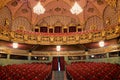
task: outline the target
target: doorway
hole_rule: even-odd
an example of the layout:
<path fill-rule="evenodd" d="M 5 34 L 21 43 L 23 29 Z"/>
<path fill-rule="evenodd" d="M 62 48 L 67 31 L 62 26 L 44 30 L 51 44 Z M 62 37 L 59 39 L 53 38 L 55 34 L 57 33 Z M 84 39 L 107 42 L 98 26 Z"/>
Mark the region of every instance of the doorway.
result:
<path fill-rule="evenodd" d="M 64 57 L 53 57 L 52 66 L 53 70 L 56 71 L 64 71 L 65 69 L 65 64 Z"/>

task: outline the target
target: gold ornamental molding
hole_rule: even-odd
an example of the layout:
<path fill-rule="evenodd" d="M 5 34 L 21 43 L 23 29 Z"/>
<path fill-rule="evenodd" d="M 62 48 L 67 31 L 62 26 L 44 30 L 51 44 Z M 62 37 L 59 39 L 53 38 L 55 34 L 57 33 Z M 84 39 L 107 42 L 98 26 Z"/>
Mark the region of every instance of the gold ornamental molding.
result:
<path fill-rule="evenodd" d="M 101 40 L 107 40 L 119 37 L 120 35 L 120 26 L 114 26 L 116 27 L 111 27 L 111 28 L 98 31 L 81 32 L 80 33 L 74 32 L 76 33 L 36 33 L 32 32 L 18 31 L 10 31 L 5 29 L 4 30 L 2 26 L 0 29 L 0 39 L 2 40 L 16 42 L 20 43 L 33 44 L 49 45 L 64 45 L 79 44 L 83 44 L 93 42 L 97 42 Z"/>
<path fill-rule="evenodd" d="M 113 45 L 101 48 L 94 49 L 90 49 L 89 51 L 89 54 L 95 54 L 106 53 L 111 52 L 120 51 L 120 44 L 116 44 L 118 45 Z"/>
<path fill-rule="evenodd" d="M 4 7 L 8 2 L 13 1 L 11 0 L 0 0 L 0 8 Z"/>
<path fill-rule="evenodd" d="M 110 5 L 112 7 L 116 7 L 117 5 L 117 0 L 105 0 L 109 6 Z"/>

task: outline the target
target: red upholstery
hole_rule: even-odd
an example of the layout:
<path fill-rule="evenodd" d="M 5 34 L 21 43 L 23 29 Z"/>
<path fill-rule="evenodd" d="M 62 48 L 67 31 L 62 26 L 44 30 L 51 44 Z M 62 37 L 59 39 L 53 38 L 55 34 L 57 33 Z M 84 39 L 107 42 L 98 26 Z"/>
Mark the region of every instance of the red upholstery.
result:
<path fill-rule="evenodd" d="M 58 71 L 58 57 L 54 57 L 52 62 L 52 66 L 53 70 Z"/>
<path fill-rule="evenodd" d="M 87 62 L 75 62 L 71 64 L 66 66 L 66 67 L 67 76 L 69 74 L 71 78 L 72 76 L 73 80 L 120 80 L 120 65 L 116 64 L 105 63 L 101 63 Z"/>
<path fill-rule="evenodd" d="M 51 76 L 52 67 L 53 66 L 42 63 L 33 63 L 29 64 L 23 64 L 15 65 L 17 64 L 12 65 L 8 65 L 6 66 L 0 67 L 0 80 L 44 80 L 48 78 L 49 76 L 50 74 Z M 49 78 L 48 80 L 50 80 Z"/>
<path fill-rule="evenodd" d="M 60 67 L 61 71 L 64 71 L 65 65 L 64 57 L 60 57 Z"/>

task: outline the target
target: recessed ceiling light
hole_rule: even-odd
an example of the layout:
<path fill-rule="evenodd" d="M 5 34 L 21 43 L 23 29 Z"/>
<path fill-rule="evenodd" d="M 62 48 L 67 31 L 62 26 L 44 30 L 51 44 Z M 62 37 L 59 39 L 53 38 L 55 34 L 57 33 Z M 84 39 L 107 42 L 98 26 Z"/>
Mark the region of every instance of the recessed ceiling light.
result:
<path fill-rule="evenodd" d="M 100 41 L 99 44 L 100 47 L 104 47 L 104 41 Z"/>
<path fill-rule="evenodd" d="M 12 47 L 13 45 L 13 48 L 18 48 L 18 43 L 13 43 Z"/>

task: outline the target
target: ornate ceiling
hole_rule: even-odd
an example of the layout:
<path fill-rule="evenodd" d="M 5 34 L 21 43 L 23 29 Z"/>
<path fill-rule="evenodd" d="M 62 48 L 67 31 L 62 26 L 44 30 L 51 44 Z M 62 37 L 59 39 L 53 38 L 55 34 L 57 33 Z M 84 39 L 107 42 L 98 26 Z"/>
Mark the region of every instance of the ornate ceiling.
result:
<path fill-rule="evenodd" d="M 118 17 L 119 1 L 117 3 L 117 0 L 1 0 L 0 4 L 1 8 L 0 13 L 3 13 L 2 18 L 0 19 L 5 20 L 7 19 L 7 21 L 12 30 L 16 30 L 21 27 L 25 29 L 24 30 L 28 31 L 32 31 L 33 28 L 37 25 L 46 25 L 50 27 L 55 25 L 68 26 L 71 24 L 77 25 L 80 24 L 85 30 L 89 30 L 91 25 L 92 27 L 93 25 L 97 26 L 97 29 L 102 29 L 103 27 L 116 24 L 118 21 Z M 38 15 L 34 13 L 33 12 L 33 7 L 36 5 L 38 1 L 40 1 L 43 6 L 46 10 L 44 14 Z M 77 1 L 80 6 L 82 7 L 83 11 L 83 12 L 78 15 L 75 15 L 70 12 L 70 10 L 73 5 L 75 1 Z M 0 21 L 1 22 L 0 25 L 2 25 L 5 23 L 2 21 Z M 110 24 L 107 23 L 110 22 Z M 114 22 L 113 20 L 114 17 Z"/>
<path fill-rule="evenodd" d="M 6 28 L 15 32 L 11 33 L 6 31 L 8 33 L 4 33 L 4 30 L 3 33 L 3 37 L 0 36 L 0 39 L 6 37 L 7 35 L 7 39 L 3 39 L 1 40 L 12 41 L 16 41 L 23 43 L 32 44 L 51 45 L 56 45 L 60 44 L 64 45 L 73 44 L 81 44 L 85 43 L 96 42 L 103 39 L 109 40 L 110 39 L 118 37 L 120 33 L 119 34 L 119 30 L 115 28 L 117 25 L 120 21 L 120 0 L 4 0 L 0 0 L 0 27 Z M 28 31 L 33 31 L 33 28 L 37 26 L 45 26 L 49 27 L 58 26 L 67 27 L 73 25 L 82 27 L 84 31 L 94 29 L 95 26 L 97 27 L 95 29 L 100 30 L 105 28 L 107 29 L 105 33 L 104 31 L 93 33 L 92 31 L 88 36 L 88 32 L 87 34 L 73 34 L 69 36 L 59 36 L 51 37 L 51 39 L 49 35 L 41 35 L 43 34 L 37 35 L 31 34 L 27 35 L 20 33 L 17 32 L 18 29 L 23 28 L 23 30 Z M 44 14 L 38 15 L 34 13 L 33 12 L 33 7 L 38 3 L 36 2 L 40 1 L 43 6 L 46 10 Z M 83 12 L 78 15 L 75 15 L 70 12 L 70 10 L 73 5 L 75 1 L 77 1 L 80 6 L 82 7 L 83 11 Z M 107 27 L 112 27 L 117 30 L 109 29 L 108 31 Z M 90 44 L 85 44 L 85 46 L 89 47 Z M 76 46 L 79 47 L 79 45 L 75 45 L 75 47 L 76 49 Z M 110 34 L 112 36 L 109 38 Z M 33 46 L 31 44 L 31 47 L 30 48 Z M 1 33 L 2 31 L 2 30 L 0 31 Z M 9 34 L 9 39 L 8 37 Z M 117 35 L 116 37 L 114 36 Z M 106 36 L 107 38 L 104 37 Z"/>
<path fill-rule="evenodd" d="M 73 15 L 70 13 L 70 9 L 73 5 L 75 1 L 76 0 L 40 0 L 45 9 L 46 9 L 45 14 L 41 15 L 39 15 L 39 16 L 33 13 L 32 8 L 36 5 L 39 0 L 13 0 L 7 4 L 7 6 L 10 10 L 12 14 L 13 18 L 20 17 L 18 16 L 23 16 L 27 18 L 32 24 L 36 24 L 45 17 L 49 17 L 48 16 L 50 17 L 56 15 L 64 16 L 68 16 L 74 18 L 76 20 L 78 21 L 76 22 L 81 22 L 81 23 L 85 21 L 86 19 L 87 21 L 87 18 L 94 15 L 102 17 L 103 13 L 103 11 L 106 6 L 107 5 L 105 1 L 101 0 L 77 0 L 78 3 L 84 10 L 81 14 L 77 15 Z"/>

